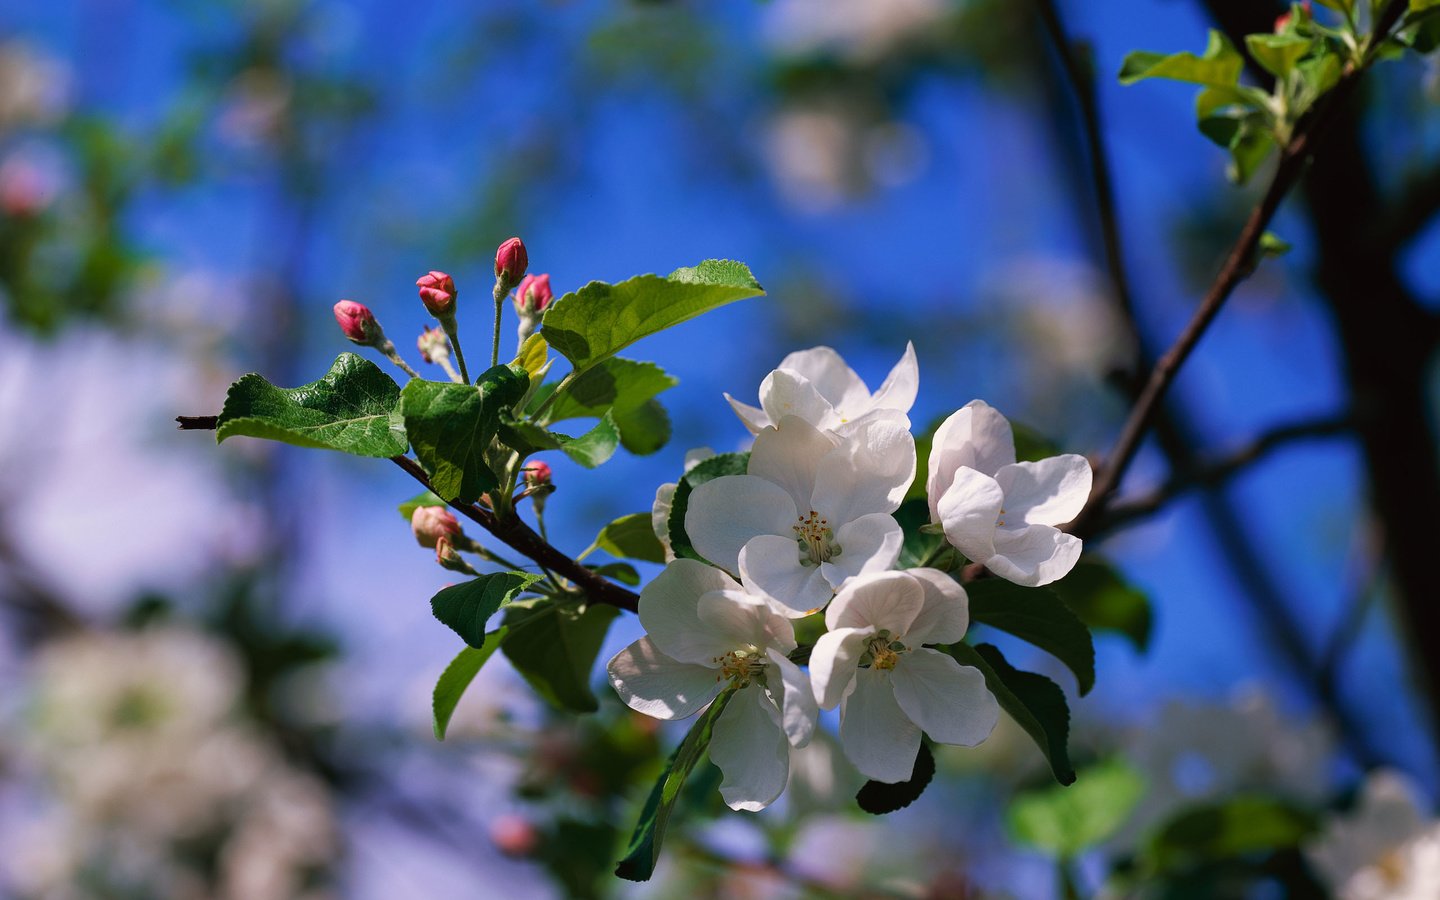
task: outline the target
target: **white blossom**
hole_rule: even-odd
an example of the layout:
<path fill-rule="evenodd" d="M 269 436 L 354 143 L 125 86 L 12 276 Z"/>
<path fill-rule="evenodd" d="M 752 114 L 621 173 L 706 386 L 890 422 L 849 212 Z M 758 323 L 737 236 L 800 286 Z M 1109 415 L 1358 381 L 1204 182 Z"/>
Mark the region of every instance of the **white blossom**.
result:
<path fill-rule="evenodd" d="M 813 647 L 810 668 L 818 705 L 826 710 L 841 704 L 840 738 L 847 757 L 870 779 L 893 783 L 910 779 L 923 732 L 940 743 L 974 746 L 985 740 L 998 722 L 999 707 L 978 669 L 960 665 L 952 656 L 922 645 L 959 642 L 968 627 L 968 599 L 963 588 L 941 571 L 922 568 L 861 576 L 844 585 L 826 612 L 827 631 Z"/>
<path fill-rule="evenodd" d="M 743 403 L 726 394 L 726 399 L 748 429 L 756 434 L 787 416 L 797 416 L 818 429 L 835 429 L 876 410 L 893 410 L 905 415 L 914 403 L 918 388 L 918 366 L 913 345 L 908 343 L 905 352 L 878 389 L 872 393 L 861 379 L 832 348 L 821 346 L 789 354 L 760 384 L 760 409 Z"/>
<path fill-rule="evenodd" d="M 739 576 L 748 590 L 765 597 L 786 616 L 802 616 L 823 607 L 847 577 L 888 569 L 898 557 L 904 534 L 893 516 L 914 476 L 915 451 L 907 420 L 899 411 L 878 411 L 836 430 L 821 430 L 797 416 L 785 415 L 777 426 L 766 426 L 755 439 L 746 475 L 720 477 L 699 485 L 690 496 L 684 527 L 696 551 L 707 560 Z"/>
<path fill-rule="evenodd" d="M 669 521 L 673 505 L 673 499 L 679 483 L 669 482 L 658 486 L 652 506 L 651 517 L 653 531 L 663 547 L 666 561 L 672 561 L 675 557 L 671 543 Z M 685 455 L 683 472 L 688 473 L 701 462 L 716 454 L 709 446 L 690 449 Z"/>
<path fill-rule="evenodd" d="M 1362 788 L 1357 807 L 1350 814 L 1330 820 L 1321 836 L 1305 850 L 1309 861 L 1340 900 L 1432 900 L 1440 895 L 1440 822 L 1423 813 L 1417 788 L 1399 772 L 1380 770 L 1368 776 Z"/>
<path fill-rule="evenodd" d="M 1006 418 L 984 402 L 976 399 L 946 419 L 937 431 L 930 454 L 927 487 L 932 521 L 941 523 L 948 541 L 973 561 L 984 564 L 992 573 L 1018 584 L 1033 586 L 1048 584 L 1067 574 L 1081 555 L 1082 541 L 1055 528 L 1079 514 L 1090 494 L 1092 471 L 1086 458 L 1071 453 L 1032 462 L 1016 462 L 1013 432 Z"/>
<path fill-rule="evenodd" d="M 817 711 L 808 678 L 786 655 L 796 647 L 791 623 L 720 570 L 694 560 L 682 559 L 671 562 L 640 594 L 639 617 L 648 634 L 614 655 L 606 667 L 611 683 L 624 702 L 641 713 L 661 719 L 681 719 L 697 713 L 727 688 L 735 691 L 713 725 L 710 756 L 723 773 L 721 796 L 732 809 L 756 811 L 772 803 L 783 791 L 789 775 L 790 746 L 803 747 L 813 735 Z"/>

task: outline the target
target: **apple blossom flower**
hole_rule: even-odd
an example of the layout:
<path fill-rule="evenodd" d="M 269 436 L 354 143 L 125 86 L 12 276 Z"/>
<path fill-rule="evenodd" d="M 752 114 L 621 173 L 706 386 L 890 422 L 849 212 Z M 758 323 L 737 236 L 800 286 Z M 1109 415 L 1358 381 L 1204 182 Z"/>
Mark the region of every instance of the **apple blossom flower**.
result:
<path fill-rule="evenodd" d="M 368 307 L 355 301 L 342 299 L 333 306 L 334 315 L 345 337 L 357 345 L 377 347 L 385 341 L 384 333 L 374 315 Z"/>
<path fill-rule="evenodd" d="M 682 559 L 670 563 L 641 593 L 637 612 L 647 634 L 613 656 L 606 668 L 612 685 L 624 702 L 634 710 L 659 719 L 681 719 L 697 713 L 725 690 L 735 691 L 713 725 L 710 756 L 723 773 L 721 796 L 732 809 L 758 811 L 779 797 L 788 780 L 791 746 L 804 747 L 814 733 L 817 711 L 808 678 L 786 655 L 796 647 L 791 623 L 720 570 L 694 560 Z"/>
<path fill-rule="evenodd" d="M 652 527 L 657 538 L 664 549 L 666 562 L 672 561 L 675 557 L 670 539 L 669 521 L 673 506 L 673 499 L 678 486 L 678 482 L 668 482 L 660 485 L 657 489 L 651 512 Z M 690 449 L 685 455 L 683 472 L 687 473 L 701 462 L 715 455 L 715 451 L 708 446 Z"/>
<path fill-rule="evenodd" d="M 517 288 L 514 302 L 517 312 L 521 315 L 539 315 L 549 306 L 553 299 L 553 292 L 551 287 L 549 273 L 535 275 L 526 275 Z"/>
<path fill-rule="evenodd" d="M 1424 814 L 1419 789 L 1402 774 L 1389 770 L 1377 770 L 1366 777 L 1356 808 L 1347 815 L 1332 819 L 1317 839 L 1304 849 L 1308 860 L 1339 900 L 1418 900 L 1440 896 L 1440 822 Z"/>
<path fill-rule="evenodd" d="M 443 506 L 420 506 L 415 509 L 411 517 L 412 532 L 422 548 L 435 549 L 438 539 L 443 536 L 453 540 L 461 533 L 461 527 L 456 517 Z"/>
<path fill-rule="evenodd" d="M 797 618 L 823 607 L 847 577 L 889 569 L 899 555 L 903 534 L 893 515 L 915 475 L 914 442 L 902 412 L 881 410 L 837 431 L 821 430 L 795 415 L 785 415 L 777 426 L 766 426 L 755 439 L 746 475 L 720 477 L 699 485 L 690 496 L 684 527 L 697 553 L 714 564 L 739 575 L 748 590 L 766 597 L 783 614 Z"/>
<path fill-rule="evenodd" d="M 936 432 L 929 460 L 927 489 L 932 521 L 941 523 L 948 541 L 968 557 L 1001 577 L 1020 585 L 1039 586 L 1058 580 L 1071 570 L 1080 556 L 1083 541 L 1054 527 L 1072 520 L 1081 510 L 1090 494 L 1092 474 L 1088 461 L 1081 455 L 1067 454 L 1032 462 L 1016 462 L 1012 428 L 1004 416 L 982 401 L 976 399 L 946 419 Z"/>
<path fill-rule="evenodd" d="M 872 393 L 838 353 L 829 347 L 821 346 L 789 354 L 760 384 L 760 409 L 743 403 L 725 394 L 732 408 L 751 432 L 757 434 L 766 427 L 777 423 L 786 415 L 798 416 L 817 428 L 833 429 L 875 410 L 896 410 L 905 415 L 913 404 L 918 390 L 918 366 L 913 346 L 908 342 L 905 352 L 878 389 Z"/>
<path fill-rule="evenodd" d="M 922 646 L 929 643 L 948 644 L 961 640 L 968 626 L 968 599 L 963 587 L 938 569 L 920 568 L 862 575 L 846 583 L 826 611 L 827 632 L 815 644 L 809 665 L 818 706 L 826 710 L 841 704 L 840 740 L 846 756 L 869 778 L 892 784 L 910 779 L 923 732 L 940 743 L 974 746 L 986 740 L 998 721 L 999 706 L 978 669 L 961 665 L 947 653 Z"/>
<path fill-rule="evenodd" d="M 512 237 L 501 243 L 497 249 L 494 270 L 497 283 L 496 300 L 502 299 L 504 293 L 519 282 L 525 274 L 528 267 L 528 254 L 524 244 L 518 237 Z"/>
<path fill-rule="evenodd" d="M 433 270 L 416 280 L 419 296 L 428 312 L 433 316 L 443 321 L 448 317 L 454 317 L 455 305 L 458 292 L 451 276 L 438 270 Z"/>

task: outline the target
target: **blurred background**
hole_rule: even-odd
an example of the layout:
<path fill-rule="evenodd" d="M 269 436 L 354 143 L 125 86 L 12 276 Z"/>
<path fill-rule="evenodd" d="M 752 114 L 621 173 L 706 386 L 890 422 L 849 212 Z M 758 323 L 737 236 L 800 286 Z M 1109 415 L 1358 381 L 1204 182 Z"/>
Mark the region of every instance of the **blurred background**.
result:
<path fill-rule="evenodd" d="M 370 305 L 409 359 L 426 317 L 412 283 L 432 267 L 455 275 L 472 358 L 484 348 L 493 247 L 517 233 L 558 292 L 719 257 L 745 260 L 769 291 L 636 347 L 682 381 L 666 397 L 675 437 L 655 456 L 619 455 L 600 476 L 556 457 L 549 537 L 573 555 L 611 518 L 645 510 L 691 448 L 739 449 L 747 437 L 720 394 L 753 402 L 760 379 L 790 350 L 832 345 L 874 387 L 913 340 L 922 370 L 916 429 L 979 396 L 1074 453 L 1105 454 L 1124 419 L 1136 346 L 1107 267 L 1077 99 L 1035 3 L 998 0 L 774 0 L 750 3 L 77 0 L 0 7 L 0 718 L 0 897 L 59 897 L 1015 896 L 1084 895 L 1138 867 L 1155 874 L 1155 835 L 1198 804 L 1277 796 L 1312 823 L 1363 803 L 1366 772 L 1392 773 L 1418 820 L 1431 820 L 1437 780 L 1433 677 L 1440 469 L 1436 467 L 1434 325 L 1440 277 L 1437 71 L 1414 55 L 1379 70 L 1348 109 L 1273 229 L 1295 248 L 1244 283 L 1180 377 L 1161 424 L 1124 486 L 1132 498 L 1181 483 L 1174 499 L 1112 526 L 1090 547 L 1123 577 L 1110 586 L 1131 627 L 1097 633 L 1098 686 L 1087 698 L 1049 657 L 990 633 L 1016 664 L 1051 675 L 1071 696 L 1074 756 L 1127 799 L 1093 836 L 1047 840 L 1017 824 L 1016 803 L 1047 803 L 1045 760 L 1009 720 L 978 750 L 942 748 L 938 783 L 914 806 L 882 819 L 855 808 L 856 776 L 828 739 L 808 750 L 783 801 L 760 815 L 729 813 L 702 776 L 653 883 L 631 886 L 609 874 L 650 783 L 681 733 L 628 713 L 605 687 L 596 717 L 554 713 L 497 657 L 469 690 L 444 744 L 430 735 L 430 688 L 461 642 L 429 613 L 428 598 L 451 580 L 394 508 L 417 489 L 384 462 L 174 430 L 174 415 L 217 413 L 232 379 L 253 370 L 284 386 L 315 380 L 346 345 L 329 311 L 342 296 Z M 1188 318 L 1263 185 L 1229 186 L 1224 155 L 1194 131 L 1191 88 L 1165 83 L 1121 89 L 1112 77 L 1128 50 L 1201 50 L 1207 28 L 1267 32 L 1280 8 L 1257 2 L 1060 3 L 1066 29 L 1091 63 L 1144 358 L 1159 354 Z M 1167 896 L 1325 896 L 1327 870 L 1291 843 L 1203 851 L 1154 883 Z M 602 660 L 640 633 L 629 616 L 610 632 Z M 1218 473 L 1209 463 L 1250 449 L 1254 458 Z"/>

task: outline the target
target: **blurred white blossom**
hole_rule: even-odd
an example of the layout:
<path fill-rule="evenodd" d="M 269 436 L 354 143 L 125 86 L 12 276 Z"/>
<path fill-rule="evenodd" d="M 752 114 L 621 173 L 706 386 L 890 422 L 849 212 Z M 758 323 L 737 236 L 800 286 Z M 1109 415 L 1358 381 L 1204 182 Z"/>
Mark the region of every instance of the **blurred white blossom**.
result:
<path fill-rule="evenodd" d="M 806 54 L 822 51 L 834 52 L 854 61 L 869 61 L 886 54 L 911 39 L 927 36 L 946 17 L 952 4 L 947 0 L 779 0 L 768 8 L 764 28 L 766 41 L 785 53 Z"/>
<path fill-rule="evenodd" d="M 1401 774 L 1387 769 L 1371 773 L 1363 784 L 1355 810 L 1331 819 L 1318 839 L 1305 849 L 1309 860 L 1340 900 L 1432 900 L 1440 895 L 1440 822 L 1424 810 L 1418 788 Z"/>

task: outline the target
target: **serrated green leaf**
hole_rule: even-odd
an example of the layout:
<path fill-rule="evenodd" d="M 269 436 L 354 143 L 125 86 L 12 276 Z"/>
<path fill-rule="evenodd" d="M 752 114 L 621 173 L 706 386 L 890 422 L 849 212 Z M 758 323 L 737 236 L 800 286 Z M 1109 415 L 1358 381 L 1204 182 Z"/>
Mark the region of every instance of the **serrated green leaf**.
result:
<path fill-rule="evenodd" d="M 223 409 L 217 419 L 217 443 L 236 435 L 273 440 L 303 447 L 336 450 L 361 456 L 384 458 L 404 454 L 408 447 L 405 430 L 397 411 L 401 396 L 400 387 L 373 363 L 349 351 L 338 356 L 327 374 L 316 382 L 290 389 L 278 388 L 256 373 L 246 374 L 230 386 Z"/>
<path fill-rule="evenodd" d="M 665 768 L 648 796 L 629 842 L 625 855 L 616 866 L 615 873 L 618 877 L 637 882 L 648 881 L 653 874 L 669 820 L 686 779 L 706 753 L 714 724 L 733 695 L 733 691 L 727 690 L 719 695 L 697 719 L 668 761 Z"/>
<path fill-rule="evenodd" d="M 548 345 L 541 334 L 536 333 L 529 336 L 521 347 L 512 364 L 523 369 L 532 380 L 543 370 L 548 359 Z"/>
<path fill-rule="evenodd" d="M 636 341 L 736 300 L 761 295 L 765 292 L 742 263 L 712 259 L 692 268 L 678 269 L 669 276 L 641 275 L 613 285 L 596 281 L 558 299 L 545 311 L 541 331 L 552 348 L 570 360 L 576 373 L 582 374 Z"/>
<path fill-rule="evenodd" d="M 1020 638 L 1056 657 L 1075 674 L 1082 697 L 1093 687 L 1095 678 L 1093 641 L 1086 625 L 1050 589 L 1023 587 L 995 577 L 970 583 L 967 588 L 971 621 L 991 626 Z"/>
<path fill-rule="evenodd" d="M 935 762 L 927 740 L 921 741 L 910 779 L 895 784 L 868 780 L 856 794 L 856 802 L 862 810 L 873 815 L 882 815 L 897 811 L 908 806 L 921 796 L 932 780 L 936 770 Z"/>
<path fill-rule="evenodd" d="M 541 696 L 557 708 L 582 713 L 594 712 L 599 706 L 590 685 L 590 678 L 597 654 L 611 623 L 619 613 L 614 607 L 595 604 L 586 607 L 548 603 L 531 608 L 510 607 L 502 623 L 511 628 L 512 633 L 501 649 L 512 664 Z"/>
<path fill-rule="evenodd" d="M 1246 37 L 1246 45 L 1252 57 L 1263 67 L 1272 74 L 1278 77 L 1283 77 L 1293 70 L 1298 62 L 1312 48 L 1312 40 L 1293 34 L 1251 34 Z"/>
<path fill-rule="evenodd" d="M 1019 794 L 1008 809 L 1007 820 L 1011 835 L 1018 842 L 1046 852 L 1062 860 L 1069 860 L 1113 835 L 1127 820 L 1144 793 L 1145 781 L 1140 774 L 1123 761 L 1112 760 L 1087 767 L 1079 772 L 1075 783 L 1069 787 L 1055 786 Z"/>
<path fill-rule="evenodd" d="M 659 400 L 651 399 L 631 410 L 614 412 L 615 422 L 620 432 L 621 445 L 628 451 L 636 455 L 647 455 L 656 452 L 667 444 L 671 435 L 671 424 L 669 414 Z"/>
<path fill-rule="evenodd" d="M 1064 786 L 1075 782 L 1075 772 L 1068 753 L 1069 708 L 1062 689 L 1047 677 L 1013 668 L 996 647 L 986 644 L 972 646 L 961 643 L 944 648 L 961 664 L 976 667 L 984 675 L 987 687 L 996 697 L 1000 705 L 1032 738 L 1045 756 L 1057 781 Z"/>
<path fill-rule="evenodd" d="M 1118 78 L 1122 84 L 1129 85 L 1148 78 L 1161 78 L 1217 87 L 1231 87 L 1236 86 L 1244 64 L 1243 58 L 1225 36 L 1217 30 L 1211 28 L 1206 51 L 1199 57 L 1189 52 L 1166 55 L 1143 51 L 1136 51 L 1126 55 Z"/>
<path fill-rule="evenodd" d="M 593 428 L 581 435 L 574 437 L 551 431 L 535 423 L 507 418 L 500 427 L 499 437 L 506 446 L 516 451 L 522 458 L 544 450 L 560 450 L 573 460 L 586 468 L 596 468 L 612 457 L 620 442 L 619 431 L 608 411 Z"/>
<path fill-rule="evenodd" d="M 685 531 L 684 523 L 688 507 L 688 498 L 696 487 L 712 479 L 728 475 L 747 474 L 750 453 L 718 454 L 701 461 L 681 477 L 673 497 L 668 526 L 673 553 L 678 558 L 688 558 L 704 561 L 695 550 Z"/>
<path fill-rule="evenodd" d="M 602 528 L 594 542 L 597 547 L 615 557 L 663 564 L 665 560 L 664 548 L 655 534 L 651 513 L 636 513 L 618 518 Z"/>
<path fill-rule="evenodd" d="M 1124 636 L 1142 653 L 1147 649 L 1152 627 L 1151 605 L 1143 592 L 1126 582 L 1109 563 L 1097 557 L 1089 556 L 1079 562 L 1064 578 L 1050 586 L 1065 604 L 1091 629 L 1113 631 Z"/>
<path fill-rule="evenodd" d="M 1233 859 L 1239 856 L 1300 846 L 1318 830 L 1319 823 L 1315 814 L 1275 798 L 1258 796 L 1238 796 L 1216 803 L 1190 808 L 1181 812 L 1158 830 L 1146 850 L 1151 866 L 1160 871 L 1170 871 L 1213 860 Z"/>
<path fill-rule="evenodd" d="M 544 416 L 547 422 L 586 417 L 599 417 L 612 408 L 619 412 L 635 409 L 664 391 L 678 384 L 678 380 L 653 363 L 636 361 L 615 357 L 598 364 L 573 380 L 557 398 Z"/>
<path fill-rule="evenodd" d="M 401 393 L 400 411 L 416 456 L 429 475 L 434 492 L 448 501 L 474 502 L 480 495 L 497 487 L 498 479 L 487 463 L 486 454 L 501 424 L 501 416 L 522 399 L 528 387 L 528 377 L 522 369 L 501 365 L 487 370 L 475 386 L 412 379 Z"/>
<path fill-rule="evenodd" d="M 400 515 L 408 522 L 412 519 L 415 511 L 422 507 L 447 506 L 446 502 L 437 495 L 430 491 L 424 491 L 419 494 L 400 504 L 397 508 Z"/>
<path fill-rule="evenodd" d="M 489 618 L 506 604 L 510 603 L 522 592 L 541 579 L 540 575 L 517 572 L 507 572 L 482 575 L 469 581 L 444 588 L 431 599 L 432 611 L 436 618 L 456 632 L 470 646 L 478 649 L 483 648 L 486 640 L 485 625 Z"/>
<path fill-rule="evenodd" d="M 1244 185 L 1270 154 L 1275 145 L 1273 135 L 1268 128 L 1249 119 L 1243 122 L 1240 130 L 1230 145 L 1231 163 L 1227 170 L 1228 177 L 1237 185 Z"/>
<path fill-rule="evenodd" d="M 463 694 L 484 665 L 499 647 L 507 635 L 509 629 L 502 627 L 486 634 L 480 647 L 466 646 L 447 667 L 436 683 L 432 696 L 433 729 L 436 740 L 443 741 L 453 714 Z"/>

